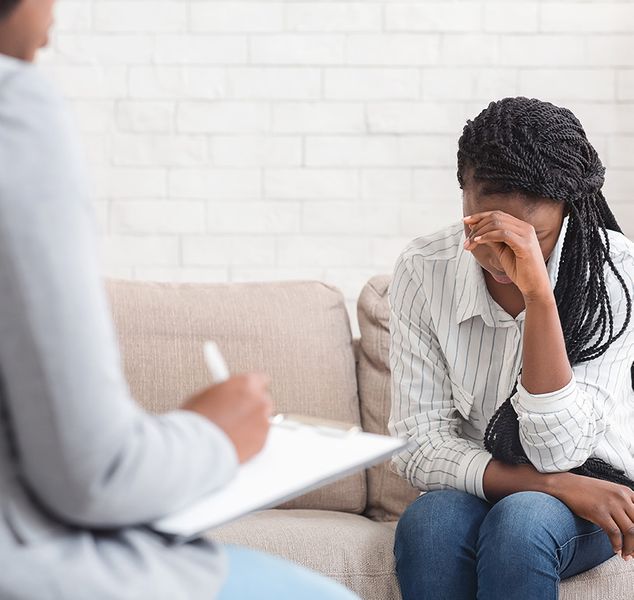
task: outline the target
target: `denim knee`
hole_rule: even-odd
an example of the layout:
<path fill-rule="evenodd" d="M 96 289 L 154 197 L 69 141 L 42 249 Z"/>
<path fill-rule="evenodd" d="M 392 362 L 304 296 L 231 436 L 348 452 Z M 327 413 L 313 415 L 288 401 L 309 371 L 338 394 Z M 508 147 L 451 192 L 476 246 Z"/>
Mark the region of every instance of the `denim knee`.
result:
<path fill-rule="evenodd" d="M 537 549 L 551 553 L 556 546 L 551 533 L 548 529 L 548 514 L 560 511 L 565 507 L 556 499 L 546 494 L 539 492 L 519 492 L 506 497 L 493 506 L 481 525 L 478 542 L 478 555 L 485 551 L 500 554 L 500 560 L 507 560 L 533 554 Z"/>
<path fill-rule="evenodd" d="M 459 539 L 472 538 L 474 545 L 481 522 L 491 507 L 488 503 L 468 493 L 455 490 L 440 490 L 426 493 L 413 502 L 404 512 L 397 526 L 395 540 L 395 552 L 398 556 L 403 553 L 419 553 L 432 548 L 435 552 L 444 551 L 443 545 L 447 545 L 447 552 Z"/>

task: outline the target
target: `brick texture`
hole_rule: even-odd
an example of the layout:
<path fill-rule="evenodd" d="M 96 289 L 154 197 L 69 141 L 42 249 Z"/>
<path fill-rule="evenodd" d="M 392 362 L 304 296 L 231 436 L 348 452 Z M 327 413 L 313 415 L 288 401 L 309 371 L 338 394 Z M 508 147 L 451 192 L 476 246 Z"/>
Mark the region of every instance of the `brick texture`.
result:
<path fill-rule="evenodd" d="M 491 100 L 510 95 L 534 96 L 567 106 L 579 116 L 608 169 L 605 193 L 627 233 L 634 237 L 634 1 L 555 1 L 393 0 L 59 0 L 51 45 L 43 54 L 41 64 L 69 100 L 86 146 L 108 274 L 131 278 L 190 281 L 320 278 L 342 287 L 351 308 L 364 280 L 374 273 L 388 271 L 407 240 L 453 222 L 461 217 L 460 193 L 455 178 L 455 151 L 462 126 Z"/>

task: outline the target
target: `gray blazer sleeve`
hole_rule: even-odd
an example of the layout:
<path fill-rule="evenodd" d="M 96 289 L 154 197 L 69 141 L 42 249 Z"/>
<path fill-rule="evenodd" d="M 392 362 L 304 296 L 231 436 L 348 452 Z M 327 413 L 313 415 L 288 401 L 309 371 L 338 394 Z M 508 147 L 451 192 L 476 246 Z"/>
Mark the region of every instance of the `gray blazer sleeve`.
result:
<path fill-rule="evenodd" d="M 231 479 L 238 466 L 234 446 L 220 429 L 195 413 L 180 411 L 161 416 L 150 416 L 133 402 L 123 376 L 116 341 L 97 260 L 94 226 L 83 178 L 81 153 L 62 101 L 32 67 L 24 67 L 0 82 L 0 371 L 20 473 L 25 484 L 46 508 L 66 522 L 93 527 L 113 527 L 142 523 L 182 507 Z"/>

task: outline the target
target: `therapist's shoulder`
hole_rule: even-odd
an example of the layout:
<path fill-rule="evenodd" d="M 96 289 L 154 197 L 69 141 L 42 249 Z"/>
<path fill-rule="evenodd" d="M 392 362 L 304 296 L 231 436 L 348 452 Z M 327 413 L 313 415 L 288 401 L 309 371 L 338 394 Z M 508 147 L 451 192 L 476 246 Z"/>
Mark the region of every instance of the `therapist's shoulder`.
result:
<path fill-rule="evenodd" d="M 64 99 L 59 92 L 38 66 L 7 58 L 3 56 L 0 60 L 0 125 L 5 133 L 18 131 L 27 132 L 40 136 L 46 136 L 58 134 L 69 127 L 69 117 Z"/>
<path fill-rule="evenodd" d="M 83 203 L 87 185 L 83 153 L 75 124 L 64 99 L 37 66 L 18 61 L 12 62 L 2 55 L 0 61 L 0 164 L 9 164 L 13 167 L 5 171 L 0 179 L 0 203 L 16 218 L 16 205 L 20 205 L 24 211 L 39 210 L 42 204 L 70 207 L 74 198 L 80 198 Z"/>
<path fill-rule="evenodd" d="M 9 101 L 25 103 L 36 103 L 63 106 L 63 98 L 41 69 L 37 65 L 0 55 L 0 96 L 3 101 Z"/>

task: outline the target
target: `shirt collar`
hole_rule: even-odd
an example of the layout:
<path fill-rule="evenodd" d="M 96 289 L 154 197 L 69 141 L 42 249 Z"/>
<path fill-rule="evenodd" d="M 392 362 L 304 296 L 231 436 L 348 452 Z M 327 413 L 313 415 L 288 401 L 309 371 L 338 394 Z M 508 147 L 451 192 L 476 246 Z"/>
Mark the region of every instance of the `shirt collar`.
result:
<path fill-rule="evenodd" d="M 466 251 L 461 240 L 458 245 L 456 257 L 456 295 L 458 299 L 456 305 L 456 313 L 457 323 L 461 323 L 479 314 L 488 326 L 492 327 L 502 323 L 496 318 L 496 314 L 500 309 L 491 297 L 487 289 L 482 268 L 470 252 Z M 553 290 L 557 280 L 561 251 L 568 225 L 568 217 L 565 216 L 557 242 L 547 264 L 547 270 Z"/>

